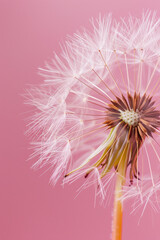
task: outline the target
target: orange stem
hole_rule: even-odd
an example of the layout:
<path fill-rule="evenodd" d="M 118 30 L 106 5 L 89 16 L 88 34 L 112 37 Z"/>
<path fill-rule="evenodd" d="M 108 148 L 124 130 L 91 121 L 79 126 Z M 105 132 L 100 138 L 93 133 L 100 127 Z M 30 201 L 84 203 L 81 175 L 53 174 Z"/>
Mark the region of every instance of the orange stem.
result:
<path fill-rule="evenodd" d="M 124 148 L 120 158 L 119 161 L 117 168 L 117 174 L 115 190 L 114 201 L 113 221 L 112 230 L 112 240 L 121 240 L 122 238 L 122 224 L 123 210 L 123 206 L 121 198 L 122 197 L 122 193 L 123 185 L 125 184 L 126 172 L 127 162 L 129 151 L 129 144 L 127 143 Z"/>
<path fill-rule="evenodd" d="M 122 234 L 122 222 L 123 210 L 122 201 L 120 199 L 122 195 L 123 178 L 118 173 L 117 176 L 115 191 L 114 206 L 113 217 L 112 234 L 112 240 L 121 240 Z"/>

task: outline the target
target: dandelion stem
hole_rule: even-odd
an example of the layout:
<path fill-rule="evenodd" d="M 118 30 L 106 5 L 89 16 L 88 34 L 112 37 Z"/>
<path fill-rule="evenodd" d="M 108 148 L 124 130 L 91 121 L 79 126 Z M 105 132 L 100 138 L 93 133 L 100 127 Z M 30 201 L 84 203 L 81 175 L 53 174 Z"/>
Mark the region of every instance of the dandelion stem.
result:
<path fill-rule="evenodd" d="M 121 156 L 120 161 L 117 167 L 117 175 L 115 188 L 114 203 L 113 217 L 112 234 L 112 240 L 121 240 L 122 234 L 122 222 L 123 212 L 122 199 L 121 201 L 122 195 L 122 189 L 125 182 L 126 169 L 127 161 L 126 162 L 128 154 L 129 146 L 127 143 L 124 148 L 123 152 Z"/>
<path fill-rule="evenodd" d="M 115 189 L 114 204 L 113 218 L 112 233 L 112 240 L 121 240 L 122 232 L 122 222 L 123 210 L 121 198 L 122 194 L 122 190 L 123 182 L 124 181 L 122 176 L 118 174 L 117 173 L 116 185 Z"/>

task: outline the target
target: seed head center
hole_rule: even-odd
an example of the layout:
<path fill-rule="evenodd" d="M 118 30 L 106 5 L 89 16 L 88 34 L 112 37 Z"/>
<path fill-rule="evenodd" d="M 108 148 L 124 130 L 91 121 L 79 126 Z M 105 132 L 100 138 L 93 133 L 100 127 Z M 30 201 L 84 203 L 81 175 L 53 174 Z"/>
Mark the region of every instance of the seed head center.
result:
<path fill-rule="evenodd" d="M 120 111 L 120 116 L 121 120 L 122 120 L 130 126 L 137 126 L 139 121 L 139 114 L 137 110 L 136 112 L 132 109 L 130 110 Z"/>

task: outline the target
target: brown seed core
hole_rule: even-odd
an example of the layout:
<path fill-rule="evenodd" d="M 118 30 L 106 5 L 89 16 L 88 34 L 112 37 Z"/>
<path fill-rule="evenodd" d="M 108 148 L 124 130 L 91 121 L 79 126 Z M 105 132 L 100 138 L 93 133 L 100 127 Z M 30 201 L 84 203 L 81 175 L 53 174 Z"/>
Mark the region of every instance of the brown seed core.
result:
<path fill-rule="evenodd" d="M 129 138 L 130 140 L 131 136 L 137 141 L 143 141 L 146 136 L 152 136 L 152 133 L 156 131 L 160 126 L 160 111 L 155 109 L 154 103 L 155 103 L 152 99 L 152 97 L 145 94 L 141 96 L 140 95 L 140 94 L 135 92 L 133 96 L 131 96 L 128 92 L 127 94 L 127 98 L 122 95 L 121 99 L 117 97 L 116 100 L 111 101 L 111 102 L 108 106 L 106 113 L 106 120 L 104 123 L 109 127 L 107 128 L 112 128 L 118 125 L 119 125 L 119 128 L 125 127 L 125 128 L 128 132 Z"/>

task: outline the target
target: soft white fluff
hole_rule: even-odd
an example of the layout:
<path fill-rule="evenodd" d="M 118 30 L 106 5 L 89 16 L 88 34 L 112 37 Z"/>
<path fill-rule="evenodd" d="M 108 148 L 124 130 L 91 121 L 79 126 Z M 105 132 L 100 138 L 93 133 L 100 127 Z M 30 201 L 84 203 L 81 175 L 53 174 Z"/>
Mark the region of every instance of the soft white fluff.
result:
<path fill-rule="evenodd" d="M 143 93 L 147 86 L 147 91 L 151 90 L 157 81 L 160 67 L 159 65 L 160 43 L 160 19 L 157 19 L 155 13 L 148 12 L 142 14 L 142 18 L 135 18 L 130 16 L 127 20 L 123 19 L 119 22 L 112 20 L 111 14 L 91 21 L 93 28 L 89 31 L 85 30 L 76 33 L 66 41 L 59 56 L 55 53 L 51 63 L 46 63 L 45 68 L 40 68 L 40 73 L 45 79 L 45 83 L 37 87 L 33 87 L 27 91 L 26 98 L 26 103 L 33 106 L 35 111 L 28 125 L 27 133 L 32 135 L 32 145 L 34 149 L 33 156 L 36 160 L 34 167 L 46 167 L 51 170 L 51 181 L 55 183 L 69 171 L 88 161 L 88 165 L 68 177 L 67 182 L 74 180 L 83 174 L 86 169 L 91 169 L 91 165 L 89 159 L 99 154 L 99 145 L 102 151 L 104 141 L 108 132 L 101 126 L 105 119 L 105 108 L 110 99 L 115 99 L 112 93 L 113 89 L 117 96 L 120 89 L 125 96 L 127 88 L 132 94 L 134 91 L 134 80 L 137 79 L 137 88 Z M 91 182 L 95 182 L 95 176 L 100 187 L 100 191 L 104 198 L 103 186 L 107 189 L 106 180 L 101 181 L 97 168 L 91 173 L 94 178 Z M 123 199 L 126 199 L 137 193 L 134 188 L 128 187 Z M 154 99 L 159 102 L 159 97 Z M 159 189 L 158 183 L 155 189 Z M 124 76 L 125 83 L 122 81 Z M 134 79 L 135 71 L 137 73 Z M 88 182 L 86 186 L 90 185 Z"/>

